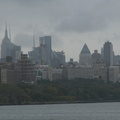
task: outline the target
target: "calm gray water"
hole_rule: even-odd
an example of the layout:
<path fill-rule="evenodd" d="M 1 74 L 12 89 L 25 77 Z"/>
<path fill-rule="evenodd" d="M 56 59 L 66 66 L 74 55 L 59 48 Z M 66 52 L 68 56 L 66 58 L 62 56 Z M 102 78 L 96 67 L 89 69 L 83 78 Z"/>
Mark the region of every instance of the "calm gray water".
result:
<path fill-rule="evenodd" d="M 96 103 L 78 104 L 63 104 L 39 105 L 30 105 L 12 106 L 0 106 L 0 120 L 120 120 L 120 103 L 118 102 L 114 103 Z"/>

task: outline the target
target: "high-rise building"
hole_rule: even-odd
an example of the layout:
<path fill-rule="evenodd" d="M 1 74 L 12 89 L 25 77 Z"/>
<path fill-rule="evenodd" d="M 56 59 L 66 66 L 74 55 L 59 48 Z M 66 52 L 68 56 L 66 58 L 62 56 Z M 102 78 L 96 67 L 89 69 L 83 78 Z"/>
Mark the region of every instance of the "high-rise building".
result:
<path fill-rule="evenodd" d="M 40 46 L 41 48 L 42 46 L 42 50 L 41 54 L 42 62 L 43 62 L 47 65 L 51 65 L 52 52 L 51 43 L 51 36 L 43 36 L 45 37 L 41 37 L 39 38 Z"/>
<path fill-rule="evenodd" d="M 33 63 L 38 64 L 40 64 L 41 60 L 41 54 L 40 56 L 41 50 L 40 46 L 37 47 L 36 48 L 35 46 L 33 50 L 28 52 L 29 58 L 32 62 L 33 60 Z"/>
<path fill-rule="evenodd" d="M 10 39 L 9 40 L 8 35 L 7 26 L 5 30 L 5 35 L 2 41 L 1 48 L 1 60 L 4 61 L 5 61 L 6 57 L 8 56 L 12 56 L 13 61 L 16 59 L 18 58 L 15 56 L 18 56 L 18 50 L 21 55 L 21 46 L 18 46 L 12 43 Z"/>
<path fill-rule="evenodd" d="M 107 41 L 107 43 L 106 41 L 103 47 L 103 59 L 106 64 L 106 65 L 111 66 L 113 65 L 113 46 L 111 42 Z"/>
<path fill-rule="evenodd" d="M 84 45 L 79 56 L 79 63 L 80 67 L 92 67 L 92 56 L 89 49 L 88 48 L 88 47 L 85 43 Z"/>
<path fill-rule="evenodd" d="M 52 61 L 52 66 L 60 67 L 60 66 L 65 64 L 65 53 L 62 51 L 59 52 L 58 50 L 58 52 L 54 51 L 53 50 Z"/>

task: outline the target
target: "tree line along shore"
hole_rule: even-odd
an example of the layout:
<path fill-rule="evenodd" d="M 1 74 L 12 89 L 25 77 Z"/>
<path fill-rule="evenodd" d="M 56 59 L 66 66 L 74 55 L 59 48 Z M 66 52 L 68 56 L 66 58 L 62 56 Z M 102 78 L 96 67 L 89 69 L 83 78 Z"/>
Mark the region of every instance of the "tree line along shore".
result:
<path fill-rule="evenodd" d="M 115 83 L 109 82 L 107 83 L 101 80 L 89 79 L 78 79 L 74 80 L 70 80 L 50 81 L 45 80 L 41 81 L 38 81 L 38 83 L 33 85 L 29 84 L 21 83 L 16 85 L 10 84 L 0 84 L 0 105 L 10 105 L 31 104 L 51 104 L 60 103 L 58 104 L 67 103 L 79 103 L 98 102 L 107 102 L 120 101 L 120 83 Z"/>

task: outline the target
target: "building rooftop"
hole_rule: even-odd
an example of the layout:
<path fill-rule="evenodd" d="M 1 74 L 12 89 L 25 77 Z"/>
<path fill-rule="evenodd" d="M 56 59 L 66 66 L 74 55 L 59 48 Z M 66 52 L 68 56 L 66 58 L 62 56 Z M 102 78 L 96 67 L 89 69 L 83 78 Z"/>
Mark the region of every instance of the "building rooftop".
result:
<path fill-rule="evenodd" d="M 80 54 L 91 54 L 89 49 L 88 48 L 88 47 L 85 43 L 82 49 Z"/>

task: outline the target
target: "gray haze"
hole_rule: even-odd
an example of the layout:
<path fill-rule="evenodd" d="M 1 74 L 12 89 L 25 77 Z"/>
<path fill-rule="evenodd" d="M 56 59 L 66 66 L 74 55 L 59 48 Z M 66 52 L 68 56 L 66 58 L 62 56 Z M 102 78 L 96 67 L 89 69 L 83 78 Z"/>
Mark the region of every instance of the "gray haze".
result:
<path fill-rule="evenodd" d="M 78 60 L 78 57 L 81 50 L 85 42 L 88 46 L 91 52 L 93 53 L 94 49 L 98 49 L 100 53 L 101 48 L 106 40 L 106 37 L 111 43 L 112 41 L 115 53 L 116 54 L 120 54 L 120 50 L 119 46 L 120 42 L 120 15 L 119 13 L 120 9 L 119 4 L 120 6 L 120 1 L 118 0 L 0 0 L 0 42 L 1 42 L 4 36 L 5 22 L 6 21 L 10 24 L 11 28 L 11 37 L 12 41 L 19 45 L 21 45 L 24 52 L 25 53 L 27 53 L 27 51 L 32 50 L 32 43 L 33 31 L 35 31 L 36 39 L 36 46 L 40 45 L 39 44 L 39 37 L 42 36 L 47 35 L 51 35 L 52 37 L 53 50 L 60 51 L 60 50 L 64 50 L 66 54 L 67 60 L 72 57 L 76 60 Z"/>

